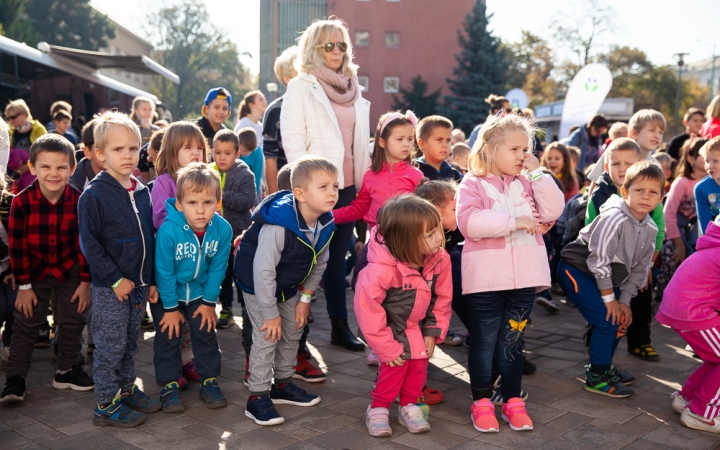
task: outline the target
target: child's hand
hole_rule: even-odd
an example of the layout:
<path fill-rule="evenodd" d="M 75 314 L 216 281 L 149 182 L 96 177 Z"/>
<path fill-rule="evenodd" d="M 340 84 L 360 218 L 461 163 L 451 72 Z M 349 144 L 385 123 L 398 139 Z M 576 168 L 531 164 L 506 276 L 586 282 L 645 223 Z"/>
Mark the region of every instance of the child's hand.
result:
<path fill-rule="evenodd" d="M 523 168 L 524 168 L 531 172 L 541 166 L 536 156 L 529 150 L 524 157 L 523 164 Z"/>
<path fill-rule="evenodd" d="M 12 290 L 16 290 L 17 288 L 15 281 L 15 279 L 14 274 L 10 273 L 3 279 L 3 282 L 6 284 L 10 284 Z"/>
<path fill-rule="evenodd" d="M 169 339 L 173 339 L 173 335 L 180 338 L 180 324 L 185 323 L 185 319 L 180 311 L 175 311 L 169 312 L 164 312 L 162 319 L 160 322 L 161 330 L 161 334 L 168 330 L 168 335 Z"/>
<path fill-rule="evenodd" d="M 684 244 L 681 238 L 673 239 L 675 246 L 675 252 L 671 258 L 674 263 L 678 266 L 686 259 L 686 249 Z"/>
<path fill-rule="evenodd" d="M 429 359 L 433 355 L 436 343 L 436 338 L 432 336 L 424 336 L 424 340 L 426 348 L 427 356 Z"/>
<path fill-rule="evenodd" d="M 406 354 L 404 353 L 402 353 L 402 355 L 394 360 L 387 363 L 390 367 L 398 367 L 403 366 L 405 362 L 406 361 L 401 358 Z"/>
<path fill-rule="evenodd" d="M 148 302 L 152 304 L 156 304 L 159 299 L 157 288 L 156 286 L 150 286 L 148 290 Z"/>
<path fill-rule="evenodd" d="M 639 289 L 639 292 L 643 292 L 652 287 L 652 267 L 650 267 L 650 269 L 648 271 L 648 277 L 646 285 L 642 288 Z"/>
<path fill-rule="evenodd" d="M 612 302 L 605 303 L 606 309 L 607 307 L 606 321 L 611 320 L 612 325 L 620 325 L 621 321 L 623 310 L 617 300 L 613 300 Z"/>
<path fill-rule="evenodd" d="M 355 254 L 359 257 L 361 254 L 365 245 L 365 243 L 361 241 L 357 241 L 354 247 Z"/>
<path fill-rule="evenodd" d="M 630 306 L 625 304 L 620 303 L 619 305 L 621 310 L 622 317 L 624 317 L 624 322 L 621 324 L 625 326 L 625 327 L 629 327 L 633 321 L 632 316 L 632 312 Z"/>
<path fill-rule="evenodd" d="M 202 330 L 207 322 L 208 327 L 207 329 L 210 333 L 215 329 L 217 317 L 215 312 L 215 308 L 209 305 L 202 304 L 196 310 L 192 317 L 195 318 L 199 315 L 203 316 L 201 322 L 199 329 Z"/>
<path fill-rule="evenodd" d="M 538 227 L 541 234 L 544 235 L 554 226 L 555 222 L 556 221 L 554 221 L 544 224 L 539 224 Z"/>
<path fill-rule="evenodd" d="M 275 319 L 265 320 L 262 326 L 258 331 L 266 331 L 265 340 L 269 340 L 272 344 L 282 339 L 282 334 L 281 317 L 278 315 Z"/>
<path fill-rule="evenodd" d="M 90 282 L 81 282 L 71 298 L 71 303 L 78 299 L 78 313 L 83 313 L 87 308 L 90 304 L 91 300 L 90 289 Z"/>
<path fill-rule="evenodd" d="M 298 301 L 296 308 L 296 314 L 295 321 L 297 324 L 296 329 L 298 330 L 304 327 L 307 322 L 307 318 L 310 312 L 310 304 L 302 302 L 303 301 Z"/>
<path fill-rule="evenodd" d="M 37 305 L 38 301 L 33 289 L 28 289 L 26 290 L 19 290 L 15 305 L 16 309 L 22 313 L 26 318 L 33 317 L 33 307 Z"/>
<path fill-rule="evenodd" d="M 515 218 L 516 224 L 516 231 L 525 230 L 530 234 L 534 236 L 538 231 L 538 225 L 532 217 L 528 216 L 521 216 Z"/>
<path fill-rule="evenodd" d="M 115 288 L 114 287 L 114 292 L 120 301 L 127 300 L 129 295 L 135 287 L 134 283 L 130 280 L 126 278 L 123 278 L 120 284 Z"/>

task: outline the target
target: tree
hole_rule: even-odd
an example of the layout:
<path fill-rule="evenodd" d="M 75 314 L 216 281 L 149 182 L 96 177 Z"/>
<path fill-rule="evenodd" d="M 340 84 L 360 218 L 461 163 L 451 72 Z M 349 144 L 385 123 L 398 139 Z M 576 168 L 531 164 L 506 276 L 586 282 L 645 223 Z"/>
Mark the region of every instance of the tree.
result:
<path fill-rule="evenodd" d="M 420 118 L 426 117 L 437 113 L 438 100 L 441 94 L 441 88 L 427 95 L 428 83 L 422 79 L 421 75 L 418 75 L 411 80 L 410 88 L 400 88 L 399 92 L 399 96 L 393 95 L 393 103 L 390 109 L 403 111 L 411 110 Z"/>
<path fill-rule="evenodd" d="M 207 11 L 199 0 L 184 0 L 177 5 L 161 8 L 149 21 L 151 40 L 156 47 L 153 56 L 156 61 L 177 74 L 182 81 L 177 85 L 162 77 L 153 77 L 152 92 L 163 100 L 178 118 L 198 117 L 204 97 L 209 89 L 220 86 L 226 87 L 236 100 L 243 97 L 242 81 L 247 77 L 247 72 L 239 61 L 239 55 L 236 45 L 230 41 L 210 23 Z"/>
<path fill-rule="evenodd" d="M 1 14 L 2 20 L 9 20 L 8 24 L 3 23 L 7 37 L 23 42 L 32 47 L 36 47 L 38 42 L 45 41 L 49 44 L 94 51 L 107 46 L 108 40 L 115 37 L 115 29 L 111 22 L 102 14 L 89 5 L 89 0 L 2 0 L 12 7 Z"/>
<path fill-rule="evenodd" d="M 508 65 L 506 59 L 506 52 L 502 47 L 500 41 L 488 29 L 489 16 L 487 16 L 485 2 L 479 0 L 465 19 L 462 31 L 458 29 L 458 40 L 461 50 L 455 57 L 457 65 L 453 70 L 453 78 L 447 80 L 450 90 L 452 94 L 444 97 L 444 104 L 441 110 L 455 125 L 468 133 L 478 124 L 484 121 L 487 115 L 484 100 L 490 93 L 500 94 L 504 93 L 505 75 Z"/>
<path fill-rule="evenodd" d="M 506 90 L 519 87 L 525 91 L 529 98 L 529 107 L 548 102 L 555 101 L 559 87 L 557 81 L 551 76 L 555 68 L 554 54 L 545 40 L 527 31 L 522 31 L 522 37 L 520 41 L 506 46 L 510 61 L 505 87 Z"/>
<path fill-rule="evenodd" d="M 608 6 L 599 0 L 585 0 L 584 4 L 581 8 L 586 12 L 576 15 L 572 12 L 567 11 L 559 12 L 559 16 L 565 18 L 569 16 L 575 16 L 576 20 L 569 26 L 559 25 L 555 34 L 556 40 L 562 45 L 569 47 L 573 52 L 577 54 L 579 61 L 581 67 L 589 63 L 591 58 L 591 52 L 597 43 L 597 38 L 603 34 L 612 31 L 612 22 L 616 14 L 612 7 Z M 567 24 L 567 19 L 562 21 Z"/>

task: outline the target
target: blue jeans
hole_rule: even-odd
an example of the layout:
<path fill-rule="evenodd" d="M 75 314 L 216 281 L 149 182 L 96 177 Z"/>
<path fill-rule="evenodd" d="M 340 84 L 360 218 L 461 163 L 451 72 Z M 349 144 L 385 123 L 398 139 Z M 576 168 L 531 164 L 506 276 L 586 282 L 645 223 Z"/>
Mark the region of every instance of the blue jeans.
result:
<path fill-rule="evenodd" d="M 502 395 L 504 400 L 520 396 L 523 364 L 522 348 L 523 344 L 523 333 L 534 302 L 534 287 L 502 291 L 473 293 L 466 295 L 468 309 L 470 317 L 472 339 L 469 355 L 469 372 L 474 401 L 481 398 L 489 398 L 492 394 L 493 378 L 492 380 L 493 359 L 496 355 L 502 380 Z"/>
<path fill-rule="evenodd" d="M 201 331 L 200 327 L 203 316 L 199 315 L 195 318 L 191 317 L 202 303 L 201 299 L 187 303 L 180 301 L 179 310 L 184 316 L 189 326 L 192 342 L 192 347 L 195 357 L 197 372 L 200 377 L 201 381 L 220 375 L 221 369 L 221 356 L 215 330 L 207 331 L 207 323 Z M 157 381 L 163 385 L 173 381 L 177 381 L 182 375 L 182 361 L 180 348 L 181 338 L 175 335 L 169 340 L 167 329 L 161 333 L 160 323 L 164 314 L 164 310 L 161 301 L 150 305 L 153 318 L 153 323 L 156 333 L 153 344 L 154 350 L 154 363 Z"/>
<path fill-rule="evenodd" d="M 617 337 L 618 327 L 606 319 L 607 310 L 601 297 L 595 278 L 561 261 L 558 266 L 558 280 L 570 299 L 576 306 L 587 322 L 594 326 L 590 343 L 590 361 L 594 373 L 599 373 L 610 369 L 611 363 L 619 342 L 621 338 Z M 615 294 L 618 298 L 620 294 L 619 288 L 615 288 Z"/>
<path fill-rule="evenodd" d="M 346 257 L 351 239 L 353 235 L 354 222 L 344 224 L 336 225 L 336 230 L 329 246 L 329 258 L 324 276 L 324 290 L 327 303 L 327 310 L 330 319 L 345 319 L 348 317 L 347 308 L 345 276 L 347 276 L 346 271 Z M 339 190 L 339 197 L 335 209 L 349 205 L 356 197 L 356 189 L 353 185 L 344 189 Z"/>

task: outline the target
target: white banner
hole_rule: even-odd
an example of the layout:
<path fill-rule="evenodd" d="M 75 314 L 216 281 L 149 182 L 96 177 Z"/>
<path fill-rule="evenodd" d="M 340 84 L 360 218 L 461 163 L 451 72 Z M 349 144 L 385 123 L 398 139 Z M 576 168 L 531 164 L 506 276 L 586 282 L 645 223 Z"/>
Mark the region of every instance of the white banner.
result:
<path fill-rule="evenodd" d="M 521 89 L 518 88 L 514 88 L 507 92 L 505 97 L 508 99 L 513 109 L 519 108 L 522 109 L 527 108 L 529 103 L 527 94 Z"/>
<path fill-rule="evenodd" d="M 612 86 L 612 75 L 610 71 L 604 64 L 592 63 L 583 67 L 576 75 L 570 85 L 564 103 L 558 137 L 561 139 L 567 137 L 570 126 L 579 126 L 587 123 L 598 111 Z"/>

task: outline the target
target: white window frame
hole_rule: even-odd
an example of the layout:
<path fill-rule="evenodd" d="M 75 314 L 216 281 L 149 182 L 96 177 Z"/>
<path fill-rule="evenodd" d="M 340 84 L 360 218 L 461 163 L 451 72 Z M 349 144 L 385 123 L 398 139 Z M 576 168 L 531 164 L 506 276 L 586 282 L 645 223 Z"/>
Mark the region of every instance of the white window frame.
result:
<path fill-rule="evenodd" d="M 366 30 L 357 30 L 356 32 L 355 30 L 355 35 L 354 44 L 356 48 L 366 48 L 370 46 L 370 32 Z M 358 33 L 366 33 L 367 35 L 367 40 L 365 44 L 360 44 L 358 40 Z"/>
<path fill-rule="evenodd" d="M 358 82 L 362 87 L 363 85 L 364 89 L 363 93 L 365 93 L 369 91 L 369 76 L 358 76 Z"/>
<path fill-rule="evenodd" d="M 400 86 L 400 82 L 399 77 L 395 76 L 392 76 L 388 77 L 384 77 L 383 88 L 384 92 L 387 93 L 399 93 Z M 396 87 L 389 87 L 389 83 L 394 83 Z"/>

